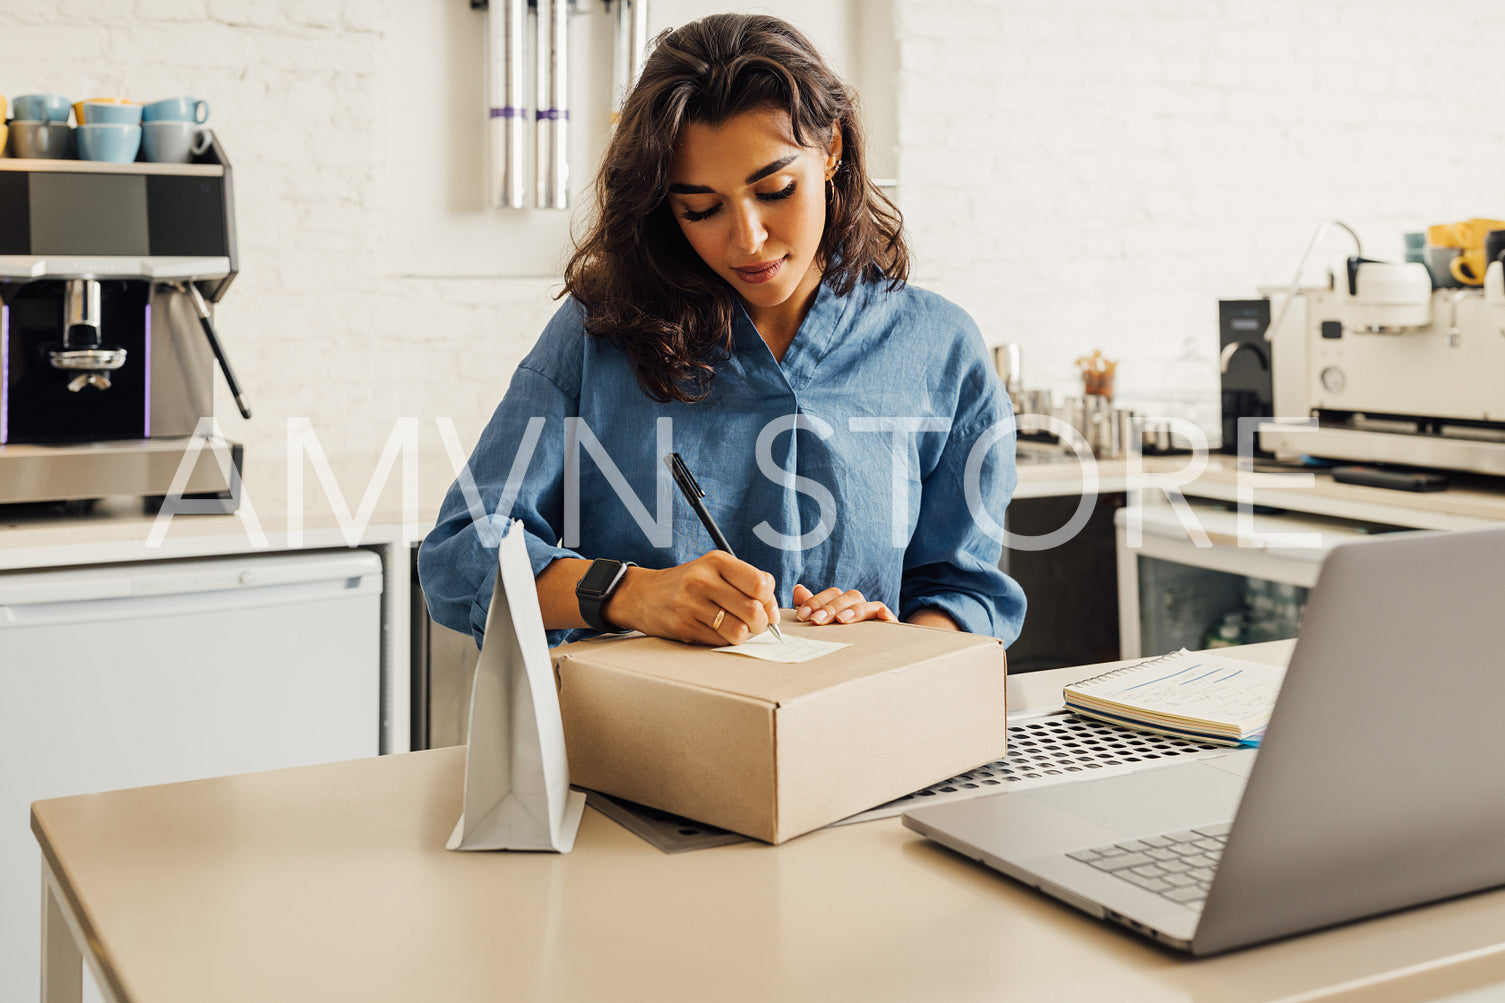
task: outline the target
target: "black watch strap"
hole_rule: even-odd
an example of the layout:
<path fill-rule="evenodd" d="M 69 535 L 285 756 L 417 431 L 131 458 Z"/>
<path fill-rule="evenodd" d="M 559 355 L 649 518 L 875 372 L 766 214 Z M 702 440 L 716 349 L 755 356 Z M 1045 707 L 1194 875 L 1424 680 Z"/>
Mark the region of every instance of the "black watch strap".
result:
<path fill-rule="evenodd" d="M 623 629 L 611 623 L 604 615 L 603 608 L 620 584 L 627 568 L 637 566 L 633 563 L 606 559 L 594 560 L 584 576 L 577 582 L 576 591 L 578 604 L 582 617 L 593 630 L 600 632 L 618 632 Z"/>

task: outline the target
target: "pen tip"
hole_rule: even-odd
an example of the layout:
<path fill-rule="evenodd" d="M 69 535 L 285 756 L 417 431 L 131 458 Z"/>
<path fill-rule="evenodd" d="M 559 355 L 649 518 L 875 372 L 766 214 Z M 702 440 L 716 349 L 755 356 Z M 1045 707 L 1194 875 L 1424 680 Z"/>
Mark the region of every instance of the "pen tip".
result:
<path fill-rule="evenodd" d="M 778 626 L 775 624 L 770 623 L 769 629 L 781 643 L 785 640 Z"/>

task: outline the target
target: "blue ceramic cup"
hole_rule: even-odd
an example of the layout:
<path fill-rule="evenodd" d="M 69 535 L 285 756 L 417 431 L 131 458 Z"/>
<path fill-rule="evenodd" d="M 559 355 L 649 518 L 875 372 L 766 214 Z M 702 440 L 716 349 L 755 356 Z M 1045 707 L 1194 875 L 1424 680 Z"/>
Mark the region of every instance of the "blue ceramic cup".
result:
<path fill-rule="evenodd" d="M 179 97 L 153 102 L 143 107 L 143 122 L 172 121 L 202 123 L 206 122 L 209 114 L 209 107 L 206 101 L 189 97 Z"/>
<path fill-rule="evenodd" d="M 46 94 L 36 94 L 17 97 L 11 101 L 12 116 L 16 119 L 29 121 L 66 123 L 69 119 L 70 101 L 58 95 Z"/>
<path fill-rule="evenodd" d="M 119 123 L 104 124 L 85 124 L 76 128 L 75 133 L 80 159 L 117 163 L 134 163 L 140 148 L 142 135 L 142 126 Z"/>
<path fill-rule="evenodd" d="M 83 124 L 91 125 L 102 124 L 121 124 L 139 126 L 142 120 L 142 106 L 136 104 L 87 101 L 81 103 L 83 110 Z"/>

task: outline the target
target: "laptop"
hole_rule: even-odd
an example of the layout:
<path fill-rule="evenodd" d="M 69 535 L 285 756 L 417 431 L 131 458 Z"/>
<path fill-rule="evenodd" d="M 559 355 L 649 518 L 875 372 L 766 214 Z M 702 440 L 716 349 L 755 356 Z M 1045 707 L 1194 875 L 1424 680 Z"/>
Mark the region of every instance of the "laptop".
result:
<path fill-rule="evenodd" d="M 1406 532 L 1340 545 L 1325 557 L 1261 748 L 1129 774 L 948 803 L 905 813 L 906 827 L 1081 910 L 1193 955 L 1208 955 L 1505 884 L 1505 654 L 1505 527 L 1447 532 Z"/>

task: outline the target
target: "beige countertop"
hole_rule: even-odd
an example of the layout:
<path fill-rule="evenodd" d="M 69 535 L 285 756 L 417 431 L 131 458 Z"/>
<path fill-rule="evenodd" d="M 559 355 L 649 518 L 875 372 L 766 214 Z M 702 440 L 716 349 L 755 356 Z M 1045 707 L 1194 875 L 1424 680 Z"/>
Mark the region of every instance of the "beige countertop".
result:
<path fill-rule="evenodd" d="M 145 1003 L 287 999 L 468 1000 L 1053 1000 L 1182 1001 L 1349 1000 L 1381 1003 L 1429 999 L 1505 982 L 1505 891 L 1479 894 L 1205 960 L 1187 960 L 1076 912 L 922 839 L 893 818 L 817 831 L 777 847 L 750 842 L 674 855 L 660 852 L 591 809 L 586 812 L 573 853 L 450 853 L 442 847 L 461 809 L 463 748 L 38 802 L 32 825 L 78 929 L 122 1000 Z M 1062 679 L 1095 670 L 1081 667 L 1022 678 L 1010 698 L 1026 707 L 1058 703 Z M 1242 657 L 1281 660 L 1288 644 L 1241 648 Z"/>

